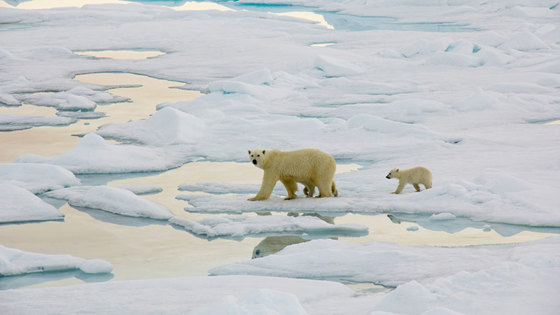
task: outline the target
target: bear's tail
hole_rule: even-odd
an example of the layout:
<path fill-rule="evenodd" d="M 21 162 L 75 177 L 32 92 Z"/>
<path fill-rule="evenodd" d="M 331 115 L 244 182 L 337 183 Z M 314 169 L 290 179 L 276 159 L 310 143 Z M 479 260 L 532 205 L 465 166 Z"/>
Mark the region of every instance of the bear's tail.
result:
<path fill-rule="evenodd" d="M 331 189 L 333 196 L 338 197 L 338 192 L 334 181 L 332 181 Z"/>

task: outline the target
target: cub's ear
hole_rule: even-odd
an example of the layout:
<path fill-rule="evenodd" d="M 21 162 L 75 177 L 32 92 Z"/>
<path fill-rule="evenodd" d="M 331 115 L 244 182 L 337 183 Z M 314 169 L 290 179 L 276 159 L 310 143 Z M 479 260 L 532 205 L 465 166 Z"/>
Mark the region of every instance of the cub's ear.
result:
<path fill-rule="evenodd" d="M 267 150 L 263 150 L 262 154 L 264 155 L 266 151 Z"/>
<path fill-rule="evenodd" d="M 399 169 L 397 167 L 396 171 L 399 172 Z"/>
<path fill-rule="evenodd" d="M 250 155 L 251 154 L 251 150 L 248 150 L 248 154 Z"/>

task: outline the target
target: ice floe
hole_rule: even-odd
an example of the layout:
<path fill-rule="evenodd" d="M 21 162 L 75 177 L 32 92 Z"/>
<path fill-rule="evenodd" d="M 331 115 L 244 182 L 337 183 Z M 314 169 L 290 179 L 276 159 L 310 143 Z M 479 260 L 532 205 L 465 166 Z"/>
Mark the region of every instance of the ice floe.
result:
<path fill-rule="evenodd" d="M 76 174 L 141 172 L 166 170 L 172 168 L 182 165 L 187 159 L 174 149 L 167 150 L 155 148 L 132 145 L 115 145 L 107 144 L 103 138 L 96 134 L 90 133 L 83 137 L 74 149 L 57 156 L 46 157 L 30 154 L 23 155 L 16 160 L 16 162 L 25 163 L 40 163 L 60 165 Z"/>
<path fill-rule="evenodd" d="M 41 288 L 32 290 L 11 290 L 1 292 L 0 307 L 8 312 L 32 313 L 39 312 L 46 314 L 74 313 L 84 311 L 96 313 L 104 313 L 117 311 L 125 313 L 147 313 L 174 312 L 202 314 L 213 314 L 217 312 L 234 310 L 252 314 L 262 314 L 262 311 L 276 312 L 280 310 L 288 311 L 288 314 L 298 314 L 302 308 L 309 313 L 340 309 L 336 303 L 328 302 L 332 299 L 336 302 L 355 296 L 355 292 L 346 286 L 333 282 L 246 276 L 233 276 L 229 277 L 199 277 L 129 281 L 117 281 L 68 287 Z M 133 303 L 128 297 L 131 292 L 135 292 L 135 299 L 140 299 L 143 303 Z M 69 296 L 73 299 L 62 300 L 54 296 Z M 21 305 L 9 301 L 23 301 L 29 301 Z M 48 310 L 43 307 L 48 300 L 50 306 Z"/>
<path fill-rule="evenodd" d="M 17 185 L 4 181 L 0 181 L 0 223 L 12 223 L 49 220 L 60 220 L 64 218 L 64 215 L 51 205 L 45 202 L 31 192 Z"/>
<path fill-rule="evenodd" d="M 68 125 L 76 122 L 76 119 L 71 117 L 62 117 L 52 116 L 54 117 L 31 115 L 24 115 L 5 113 L 7 114 L 0 114 L 0 132 L 5 131 L 10 131 L 28 129 L 37 126 L 57 126 Z"/>
<path fill-rule="evenodd" d="M 8 248 L 0 245 L 0 276 L 12 276 L 32 273 L 51 272 L 65 271 L 78 269 L 85 273 L 91 274 L 100 273 L 112 273 L 113 267 L 109 262 L 99 259 L 87 259 L 79 258 L 68 255 L 52 255 L 33 253 L 23 251 L 16 249 Z"/>
<path fill-rule="evenodd" d="M 323 279 L 347 282 L 369 282 L 395 287 L 411 281 L 430 283 L 437 279 L 464 273 L 473 273 L 503 265 L 519 263 L 534 268 L 547 267 L 551 273 L 560 267 L 559 254 L 553 254 L 547 257 L 551 260 L 540 260 L 550 251 L 555 251 L 560 245 L 560 238 L 556 238 L 515 245 L 474 246 L 466 247 L 403 246 L 390 243 L 374 242 L 363 244 L 330 240 L 315 240 L 290 246 L 275 254 L 265 257 L 218 267 L 209 271 L 212 275 L 248 274 L 266 276 L 294 277 L 316 279 Z"/>
<path fill-rule="evenodd" d="M 120 188 L 104 186 L 79 186 L 51 191 L 44 194 L 47 197 L 67 200 L 70 205 L 74 206 L 101 210 L 126 216 L 166 220 L 172 217 L 171 212 L 163 206 L 140 197 L 128 190 Z"/>
<path fill-rule="evenodd" d="M 159 193 L 163 191 L 163 188 L 159 186 L 151 185 L 130 185 L 128 186 L 120 186 L 117 188 L 128 190 L 132 192 L 137 195 L 151 194 L 155 194 Z"/>
<path fill-rule="evenodd" d="M 80 181 L 68 170 L 59 166 L 44 164 L 22 163 L 0 163 L 0 182 L 4 181 L 16 185 L 20 186 L 36 194 L 42 193 L 46 191 L 58 189 L 70 186 L 80 185 Z"/>
<path fill-rule="evenodd" d="M 187 218 L 174 217 L 169 220 L 174 225 L 180 226 L 191 233 L 209 238 L 224 237 L 241 238 L 247 236 L 263 234 L 293 234 L 341 236 L 354 236 L 367 235 L 368 231 L 367 227 L 355 224 L 332 224 L 314 216 L 298 216 L 267 215 L 263 216 L 226 216 L 207 218 L 197 221 L 186 219 Z"/>

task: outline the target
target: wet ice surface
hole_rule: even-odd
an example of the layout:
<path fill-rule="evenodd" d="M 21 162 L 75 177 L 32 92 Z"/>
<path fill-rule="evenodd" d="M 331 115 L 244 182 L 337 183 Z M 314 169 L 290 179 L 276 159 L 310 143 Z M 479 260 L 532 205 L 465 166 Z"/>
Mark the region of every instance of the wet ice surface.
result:
<path fill-rule="evenodd" d="M 158 305 L 158 312 L 195 311 L 200 314 L 220 313 L 224 310 L 261 313 L 273 310 L 288 313 L 481 313 L 509 312 L 555 314 L 559 275 L 558 238 L 541 239 L 559 234 L 559 133 L 555 123 L 559 116 L 559 7 L 554 1 L 496 2 L 482 4 L 467 0 L 452 4 L 417 5 L 408 1 L 346 2 L 315 1 L 304 3 L 287 1 L 256 4 L 243 1 L 209 4 L 209 11 L 182 11 L 178 7 L 101 1 L 109 4 L 41 10 L 23 10 L 37 1 L 21 2 L 18 9 L 0 8 L 1 31 L 5 44 L 0 50 L 0 129 L 2 152 L 0 238 L 4 247 L 34 253 L 101 259 L 115 266 L 112 273 L 99 276 L 84 275 L 70 259 L 61 265 L 70 271 L 2 277 L 3 288 L 80 283 L 84 281 L 111 281 L 74 287 L 3 291 L 2 309 L 23 313 L 38 312 L 46 299 L 55 306 L 47 312 L 108 312 L 114 304 L 124 312 L 150 311 L 150 305 Z M 301 198 L 284 202 L 285 190 L 279 184 L 268 202 L 247 202 L 258 190 L 262 172 L 246 162 L 246 150 L 254 147 L 289 149 L 315 146 L 333 155 L 340 166 L 360 164 L 334 177 L 341 197 L 324 199 Z M 410 185 L 402 195 L 391 195 L 398 182 L 384 179 L 390 168 L 423 165 L 434 173 L 434 188 L 416 193 Z M 382 284 L 392 289 L 362 296 L 335 282 L 262 277 L 268 275 L 329 280 L 357 285 Z M 81 51 L 119 51 L 132 50 L 162 52 L 145 58 L 78 55 Z M 142 293 L 147 303 L 128 303 L 124 290 Z M 46 257 L 39 256 L 33 271 L 49 270 Z M 203 277 L 210 270 L 216 274 L 253 274 L 259 276 Z M 0 267 L 8 266 L 12 256 L 5 250 L 0 258 Z M 205 92 L 201 97 L 188 96 L 189 89 Z M 28 300 L 24 308 L 7 301 Z M 42 223 L 5 224 L 38 220 Z M 117 281 L 150 278 L 136 282 Z"/>

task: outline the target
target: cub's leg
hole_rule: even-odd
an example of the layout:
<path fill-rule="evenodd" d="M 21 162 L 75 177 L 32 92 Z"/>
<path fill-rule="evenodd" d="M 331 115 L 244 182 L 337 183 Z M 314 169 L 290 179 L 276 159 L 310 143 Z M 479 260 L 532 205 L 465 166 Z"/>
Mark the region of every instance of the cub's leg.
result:
<path fill-rule="evenodd" d="M 413 185 L 417 192 L 419 192 L 421 189 L 419 185 L 420 184 L 415 184 L 417 183 L 413 184 Z"/>
<path fill-rule="evenodd" d="M 397 188 L 393 193 L 396 194 L 400 194 L 404 188 L 406 184 L 405 182 L 401 181 L 399 181 L 399 184 Z"/>

